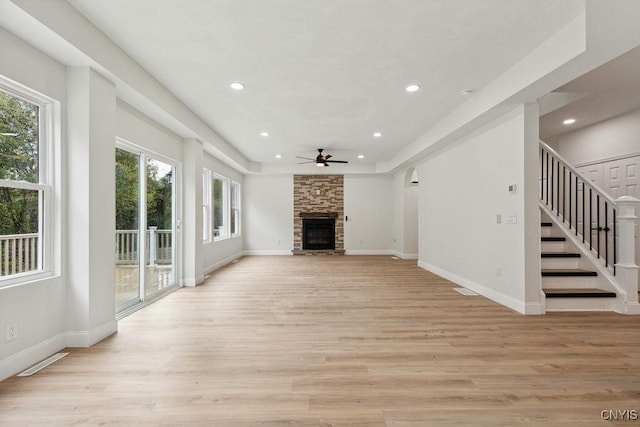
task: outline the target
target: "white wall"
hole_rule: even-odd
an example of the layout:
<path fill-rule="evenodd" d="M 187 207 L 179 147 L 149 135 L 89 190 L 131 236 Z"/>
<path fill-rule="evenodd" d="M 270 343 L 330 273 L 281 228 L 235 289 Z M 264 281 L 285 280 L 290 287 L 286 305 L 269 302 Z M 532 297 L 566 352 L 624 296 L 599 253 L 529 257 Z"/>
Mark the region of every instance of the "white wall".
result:
<path fill-rule="evenodd" d="M 117 103 L 116 130 L 117 137 L 143 148 L 147 151 L 169 159 L 178 164 L 182 162 L 182 153 L 181 148 L 182 138 L 144 115 L 132 107 L 118 99 Z"/>
<path fill-rule="evenodd" d="M 66 212 L 64 199 L 59 199 L 60 205 L 56 206 L 57 213 L 54 223 L 54 233 L 57 237 L 54 250 L 60 258 L 53 277 L 17 286 L 0 289 L 0 380 L 16 373 L 66 346 L 66 271 L 65 260 L 66 246 L 60 236 L 66 234 Z M 66 80 L 65 67 L 0 28 L 0 51 L 4 59 L 0 61 L 0 74 L 60 102 L 62 106 L 61 136 L 59 149 L 63 150 L 66 143 Z M 9 343 L 4 340 L 6 328 L 9 323 L 17 323 L 19 338 Z M 67 184 L 63 161 L 62 168 L 58 172 L 57 195 L 64 197 L 59 191 Z"/>
<path fill-rule="evenodd" d="M 418 186 L 406 185 L 403 190 L 404 198 L 404 250 L 402 256 L 405 258 L 413 259 L 418 257 L 419 241 L 418 227 L 419 217 L 418 218 L 419 210 L 419 190 Z"/>
<path fill-rule="evenodd" d="M 418 187 L 410 185 L 411 178 L 415 172 L 415 168 L 410 168 L 406 170 L 402 170 L 394 175 L 393 180 L 392 208 L 393 212 L 392 239 L 392 248 L 394 255 L 406 259 L 417 259 L 418 255 Z"/>
<path fill-rule="evenodd" d="M 243 239 L 242 235 L 246 232 L 244 225 L 244 221 L 241 221 L 241 235 L 204 244 L 203 249 L 203 263 L 204 273 L 207 274 L 241 256 L 243 249 Z M 203 167 L 209 169 L 213 174 L 217 174 L 225 177 L 241 184 L 241 198 L 245 199 L 244 192 L 245 194 L 243 175 L 229 167 L 220 161 L 209 155 L 205 154 L 203 161 Z M 244 204 L 241 200 L 241 215 L 244 208 Z M 211 187 L 213 190 L 213 183 Z"/>
<path fill-rule="evenodd" d="M 436 155 L 418 166 L 420 227 L 419 234 L 419 265 L 516 310 L 524 313 L 536 309 L 527 306 L 541 301 L 526 301 L 525 285 L 528 279 L 535 298 L 539 298 L 539 271 L 526 271 L 525 230 L 539 228 L 539 216 L 534 204 L 533 214 L 525 215 L 526 197 L 535 197 L 536 178 L 527 178 L 534 192 L 525 189 L 525 143 L 535 147 L 537 138 L 533 141 L 525 141 L 525 110 L 520 107 L 456 143 L 447 150 Z M 518 223 L 511 225 L 506 223 L 507 215 L 515 215 Z M 512 195 L 507 189 L 509 184 L 516 184 L 520 190 Z M 527 242 L 535 250 L 536 236 L 529 236 Z M 496 214 L 502 214 L 502 223 L 497 225 Z M 528 148 L 533 154 L 534 163 L 537 155 Z"/>
<path fill-rule="evenodd" d="M 392 204 L 393 199 L 393 176 L 382 175 L 376 176 L 367 176 L 345 175 L 344 180 L 344 214 L 349 217 L 345 224 L 345 250 L 347 254 L 389 254 L 393 253 L 394 212 Z"/>
<path fill-rule="evenodd" d="M 245 175 L 243 198 L 244 252 L 249 255 L 291 255 L 293 247 L 293 175 L 288 174 L 284 175 Z"/>
<path fill-rule="evenodd" d="M 572 164 L 578 164 L 613 158 L 619 156 L 640 153 L 640 110 L 610 119 L 561 136 L 557 147 L 559 154 Z"/>

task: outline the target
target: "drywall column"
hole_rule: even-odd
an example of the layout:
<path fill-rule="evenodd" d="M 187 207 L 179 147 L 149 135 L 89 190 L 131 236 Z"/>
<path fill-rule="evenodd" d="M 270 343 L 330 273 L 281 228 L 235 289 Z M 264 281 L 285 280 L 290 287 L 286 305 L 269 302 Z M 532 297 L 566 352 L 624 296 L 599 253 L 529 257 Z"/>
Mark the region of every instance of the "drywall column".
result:
<path fill-rule="evenodd" d="M 635 208 L 640 200 L 630 196 L 623 196 L 615 200 L 619 211 L 618 219 L 619 227 L 618 233 L 619 239 L 619 259 L 616 265 L 616 275 L 618 282 L 622 286 L 626 293 L 624 305 L 620 311 L 625 313 L 634 314 L 640 314 L 640 307 L 638 303 L 638 272 L 639 266 L 635 264 L 635 229 L 637 218 Z"/>
<path fill-rule="evenodd" d="M 541 278 L 540 237 L 540 210 L 538 205 L 539 195 L 539 162 L 538 158 L 539 142 L 539 104 L 524 104 L 524 111 L 523 172 L 524 192 L 523 196 L 524 246 L 524 262 L 525 299 L 524 314 L 544 314 L 544 296 L 542 292 Z"/>
<path fill-rule="evenodd" d="M 409 184 L 403 188 L 404 197 L 403 204 L 404 202 L 403 237 L 403 259 L 418 259 L 418 186 Z"/>
<path fill-rule="evenodd" d="M 203 148 L 202 143 L 194 139 L 185 139 L 183 145 L 183 221 L 182 225 L 183 247 L 183 285 L 188 286 L 195 286 L 203 282 L 204 278 L 203 271 L 203 241 L 202 228 L 203 220 L 202 216 L 203 166 Z"/>
<path fill-rule="evenodd" d="M 67 76 L 68 89 L 68 146 L 66 162 L 67 168 L 68 253 L 67 264 L 69 281 L 67 287 L 68 309 L 68 345 L 80 347 L 90 346 L 117 331 L 117 323 L 115 319 L 115 273 L 114 264 L 115 242 L 115 185 L 116 93 L 114 84 L 89 67 L 69 68 Z"/>

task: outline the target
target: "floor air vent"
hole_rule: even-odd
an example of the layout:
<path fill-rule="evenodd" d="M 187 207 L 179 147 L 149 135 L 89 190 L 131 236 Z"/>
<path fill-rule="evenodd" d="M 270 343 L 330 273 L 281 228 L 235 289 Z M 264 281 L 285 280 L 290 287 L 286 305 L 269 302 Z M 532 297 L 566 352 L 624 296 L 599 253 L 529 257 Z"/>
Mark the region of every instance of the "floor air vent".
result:
<path fill-rule="evenodd" d="M 69 353 L 57 353 L 33 366 L 19 374 L 18 375 L 19 377 L 30 376 L 34 374 L 64 357 Z"/>
<path fill-rule="evenodd" d="M 468 289 L 464 288 L 455 288 L 453 289 L 463 295 L 468 296 L 474 296 L 478 295 L 478 294 Z"/>

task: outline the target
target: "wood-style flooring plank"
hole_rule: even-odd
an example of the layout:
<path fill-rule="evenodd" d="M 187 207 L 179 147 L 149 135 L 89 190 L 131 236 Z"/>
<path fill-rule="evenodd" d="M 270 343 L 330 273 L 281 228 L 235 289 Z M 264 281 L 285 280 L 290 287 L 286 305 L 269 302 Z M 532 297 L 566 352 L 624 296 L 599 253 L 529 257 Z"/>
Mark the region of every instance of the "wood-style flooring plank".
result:
<path fill-rule="evenodd" d="M 603 410 L 640 410 L 640 317 L 605 313 L 554 313 L 541 316 L 523 316 L 480 296 L 465 296 L 454 291 L 455 285 L 416 266 L 415 261 L 397 260 L 387 256 L 295 256 L 291 257 L 246 257 L 215 272 L 201 287 L 181 289 L 120 321 L 118 333 L 87 349 L 67 349 L 71 354 L 31 377 L 13 377 L 0 383 L 0 425 L 130 425 L 155 426 L 192 425 L 215 426 L 393 426 L 397 427 L 459 425 L 516 426 L 609 425 L 600 417 Z"/>

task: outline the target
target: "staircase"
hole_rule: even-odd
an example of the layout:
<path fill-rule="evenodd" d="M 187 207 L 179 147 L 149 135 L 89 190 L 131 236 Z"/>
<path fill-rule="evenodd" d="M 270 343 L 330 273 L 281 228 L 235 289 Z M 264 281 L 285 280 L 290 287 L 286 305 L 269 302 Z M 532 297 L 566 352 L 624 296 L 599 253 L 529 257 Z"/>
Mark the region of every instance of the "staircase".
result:
<path fill-rule="evenodd" d="M 539 205 L 541 213 L 541 279 L 546 311 L 613 311 L 629 314 L 640 314 L 640 305 L 638 297 L 638 267 L 635 263 L 635 222 L 637 218 L 635 208 L 640 200 L 626 195 L 614 199 L 584 177 L 572 166 L 547 145 L 540 141 L 540 200 Z"/>
<path fill-rule="evenodd" d="M 546 311 L 576 311 L 580 310 L 599 311 L 609 311 L 614 309 L 615 300 L 617 296 L 615 289 L 599 276 L 597 269 L 587 260 L 583 256 L 577 247 L 565 236 L 563 231 L 551 221 L 541 221 L 541 265 L 542 289 L 546 299 Z M 543 210 L 540 216 L 549 218 Z"/>

